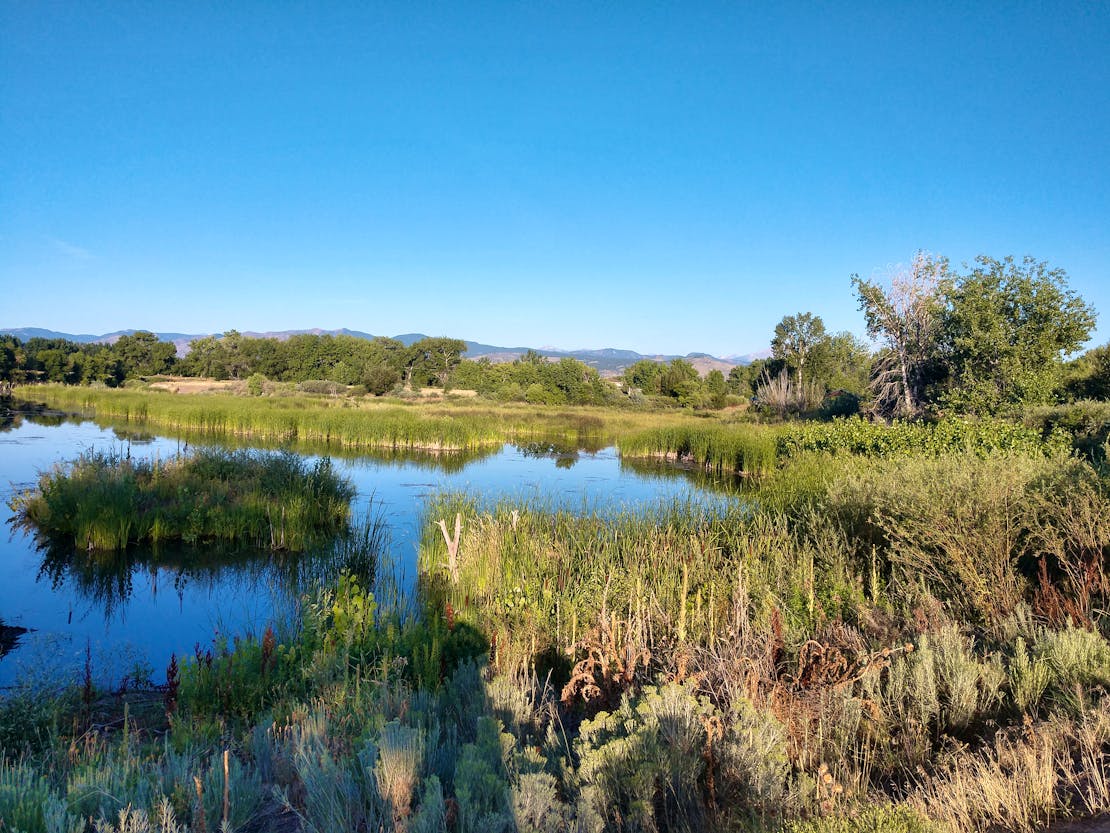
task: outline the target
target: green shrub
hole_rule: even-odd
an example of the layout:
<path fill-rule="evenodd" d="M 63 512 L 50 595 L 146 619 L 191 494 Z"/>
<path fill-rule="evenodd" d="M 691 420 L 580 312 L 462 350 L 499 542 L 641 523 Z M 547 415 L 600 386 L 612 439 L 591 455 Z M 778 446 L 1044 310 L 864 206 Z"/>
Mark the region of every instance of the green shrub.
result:
<path fill-rule="evenodd" d="M 804 822 L 799 821 L 788 823 L 784 829 L 784 833 L 942 833 L 943 828 L 935 824 L 912 808 L 888 804 L 861 810 L 857 815 L 836 815 Z"/>
<path fill-rule="evenodd" d="M 461 749 L 454 776 L 454 788 L 459 808 L 458 833 L 497 833 L 513 829 L 513 820 L 509 810 L 509 785 L 504 774 L 499 724 L 492 717 L 480 717 L 477 722 L 477 734 L 474 742 L 465 744 Z"/>
<path fill-rule="evenodd" d="M 701 753 L 705 749 L 706 731 L 702 718 L 712 712 L 710 707 L 693 696 L 690 691 L 673 683 L 658 687 L 646 687 L 637 699 L 626 695 L 614 714 L 603 712 L 582 724 L 575 745 L 581 791 L 579 818 L 586 821 L 587 829 L 598 831 L 611 828 L 640 829 L 701 830 L 707 825 L 701 785 L 706 765 Z"/>
<path fill-rule="evenodd" d="M 52 790 L 46 777 L 37 766 L 26 760 L 11 760 L 0 756 L 0 817 L 6 829 L 28 831 L 47 830 L 48 815 L 54 824 L 50 828 L 60 832 L 83 829 L 80 821 L 66 813 L 65 805 Z"/>
<path fill-rule="evenodd" d="M 246 384 L 248 393 L 252 396 L 262 396 L 267 380 L 262 373 L 254 373 L 247 377 Z"/>
<path fill-rule="evenodd" d="M 1041 657 L 1033 656 L 1028 649 L 1024 638 L 1020 636 L 1015 639 L 1013 655 L 1007 669 L 1011 693 L 1015 704 L 1020 712 L 1027 714 L 1034 713 L 1047 689 L 1052 682 L 1053 672 L 1047 661 Z"/>
<path fill-rule="evenodd" d="M 773 817 L 784 805 L 789 781 L 790 765 L 787 753 L 787 738 L 785 726 L 767 709 L 756 708 L 747 698 L 734 700 L 725 731 L 718 745 L 720 776 L 719 800 L 726 806 L 746 809 L 761 817 Z"/>
<path fill-rule="evenodd" d="M 1062 432 L 1068 437 L 1073 448 L 1092 462 L 1101 463 L 1106 461 L 1105 450 L 1110 437 L 1110 401 L 1082 400 L 1069 404 L 1034 408 L 1025 414 L 1025 424 L 1040 432 L 1042 436 L 1048 437 Z"/>

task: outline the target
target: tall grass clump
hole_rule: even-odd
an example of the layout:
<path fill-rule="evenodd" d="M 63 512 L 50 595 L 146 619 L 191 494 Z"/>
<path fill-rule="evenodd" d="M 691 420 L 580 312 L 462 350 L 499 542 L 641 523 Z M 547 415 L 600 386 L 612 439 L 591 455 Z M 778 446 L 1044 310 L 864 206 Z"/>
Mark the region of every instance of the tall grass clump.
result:
<path fill-rule="evenodd" d="M 1043 830 L 1057 820 L 1100 816 L 1110 810 L 1110 772 L 1105 751 L 1110 737 L 1110 717 L 1104 702 L 1070 722 L 1054 721 L 1026 727 L 1022 733 L 1004 731 L 982 750 L 959 750 L 922 778 L 909 797 L 908 804 L 954 833 L 976 833 L 983 830 L 1022 831 L 1026 833 Z"/>
<path fill-rule="evenodd" d="M 821 404 L 824 394 L 824 386 L 815 381 L 792 381 L 787 370 L 783 369 L 777 376 L 773 376 L 765 370 L 761 376 L 755 390 L 755 397 L 760 407 L 784 417 L 788 414 L 795 414 L 814 410 Z"/>
<path fill-rule="evenodd" d="M 1110 540 L 1110 524 L 1100 523 L 1094 529 L 1094 542 L 1077 541 L 1083 531 L 1070 515 L 1073 498 L 1091 501 L 1093 519 L 1110 509 L 1110 499 L 1092 483 L 1090 468 L 1070 458 L 1003 453 L 984 457 L 953 455 L 876 461 L 833 480 L 824 507 L 838 518 L 861 548 L 878 547 L 889 563 L 911 581 L 920 581 L 961 621 L 993 627 L 1005 620 L 1038 582 L 1051 595 L 1054 580 L 1043 571 L 1037 579 L 1036 564 L 1059 550 L 1058 561 L 1077 569 L 1085 543 L 1101 550 Z"/>
<path fill-rule="evenodd" d="M 280 550 L 301 550 L 346 528 L 353 487 L 335 472 L 327 457 L 311 465 L 294 454 L 206 449 L 164 460 L 133 460 L 118 453 L 89 450 L 74 461 L 59 465 L 41 475 L 36 488 L 16 495 L 11 502 L 17 523 L 51 540 L 67 542 L 83 551 L 118 550 L 133 544 L 224 542 Z"/>
<path fill-rule="evenodd" d="M 765 626 L 775 617 L 788 638 L 797 640 L 819 620 L 848 615 L 863 593 L 847 576 L 847 546 L 831 537 L 820 539 L 792 529 L 785 514 L 754 511 L 750 505 L 734 502 L 711 505 L 678 502 L 621 511 L 582 513 L 539 505 L 479 504 L 460 495 L 446 495 L 430 505 L 420 556 L 425 605 L 441 614 L 449 605 L 455 620 L 470 622 L 494 641 L 494 666 L 503 670 L 535 663 L 562 686 L 571 684 L 572 666 L 583 663 L 574 694 L 589 690 L 593 698 L 610 699 L 632 680 L 645 679 L 687 648 L 715 646 L 732 621 L 736 594 L 742 591 L 746 613 Z M 457 516 L 461 535 L 445 534 L 438 521 L 449 527 Z"/>
<path fill-rule="evenodd" d="M 623 436 L 618 441 L 621 454 L 627 457 L 660 457 L 718 472 L 735 472 L 749 474 L 761 474 L 772 470 L 777 462 L 777 429 L 753 424 L 730 426 L 704 425 L 660 427 Z"/>
<path fill-rule="evenodd" d="M 977 420 L 945 419 L 935 423 L 896 422 L 888 425 L 850 416 L 826 422 L 793 422 L 770 426 L 753 424 L 725 425 L 678 424 L 632 433 L 619 439 L 621 454 L 630 457 L 662 457 L 720 472 L 766 474 L 790 460 L 810 454 L 847 455 L 868 458 L 955 455 L 988 456 L 1001 453 L 1041 456 L 1056 454 L 1069 448 L 1068 434 L 1062 431 L 1041 431 L 1016 423 L 987 419 Z"/>

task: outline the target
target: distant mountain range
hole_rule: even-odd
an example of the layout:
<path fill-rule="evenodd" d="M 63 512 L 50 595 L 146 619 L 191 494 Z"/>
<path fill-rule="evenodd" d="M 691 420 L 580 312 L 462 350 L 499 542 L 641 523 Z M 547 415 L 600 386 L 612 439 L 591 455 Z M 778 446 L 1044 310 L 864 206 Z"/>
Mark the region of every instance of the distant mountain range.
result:
<path fill-rule="evenodd" d="M 643 354 L 630 350 L 607 348 L 592 350 L 566 350 L 549 347 L 532 348 L 524 347 L 503 347 L 464 340 L 467 348 L 464 355 L 470 359 L 485 357 L 496 363 L 513 361 L 532 349 L 544 356 L 555 358 L 571 357 L 595 368 L 604 375 L 614 375 L 640 360 L 667 362 L 675 358 L 682 358 L 692 363 L 703 376 L 715 368 L 727 373 L 733 366 L 750 364 L 753 360 L 769 356 L 769 351 L 749 354 L 718 357 L 698 352 L 685 355 Z M 122 330 L 99 335 L 66 333 L 39 328 L 0 328 L 0 333 L 12 335 L 25 341 L 31 338 L 61 338 L 80 343 L 114 343 L 120 336 L 133 334 L 136 330 Z M 377 337 L 368 333 L 346 329 L 329 330 L 314 328 L 312 329 L 258 332 L 242 331 L 244 337 L 287 339 L 292 336 L 304 334 L 323 335 L 346 335 L 359 338 L 372 339 Z M 174 343 L 179 356 L 187 355 L 191 341 L 211 334 L 155 333 L 160 340 Z M 393 337 L 408 345 L 427 337 L 420 333 L 405 333 Z"/>

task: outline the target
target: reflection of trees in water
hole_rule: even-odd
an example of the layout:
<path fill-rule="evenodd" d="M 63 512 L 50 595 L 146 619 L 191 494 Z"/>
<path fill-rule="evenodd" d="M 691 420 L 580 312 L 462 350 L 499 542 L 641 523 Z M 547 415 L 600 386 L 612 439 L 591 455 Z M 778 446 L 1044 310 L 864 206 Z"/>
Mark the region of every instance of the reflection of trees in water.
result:
<path fill-rule="evenodd" d="M 38 579 L 50 581 L 54 590 L 68 589 L 79 601 L 103 612 L 106 621 L 125 618 L 128 603 L 133 593 L 136 575 L 148 572 L 153 594 L 168 590 L 182 600 L 187 587 L 210 591 L 233 586 L 273 589 L 277 601 L 292 602 L 309 589 L 333 583 L 341 571 L 355 574 L 368 586 L 374 586 L 387 541 L 387 532 L 382 519 L 374 518 L 357 525 L 346 535 L 323 547 L 303 553 L 274 553 L 267 550 L 234 550 L 216 547 L 144 548 L 134 547 L 121 551 L 81 551 L 72 547 L 40 542 L 39 548 L 42 558 Z"/>
<path fill-rule="evenodd" d="M 574 440 L 569 440 L 564 436 L 534 436 L 527 440 L 518 440 L 513 443 L 519 451 L 527 456 L 549 456 L 553 455 L 577 457 L 579 452 L 596 453 L 614 445 L 614 438 L 599 434 L 579 433 Z"/>
<path fill-rule="evenodd" d="M 114 427 L 112 430 L 115 437 L 119 441 L 137 445 L 146 445 L 151 443 L 156 439 L 155 435 L 144 431 Z"/>
<path fill-rule="evenodd" d="M 579 448 L 577 444 L 571 444 L 557 440 L 535 440 L 528 442 L 515 443 L 515 449 L 524 456 L 531 458 L 553 458 L 557 468 L 572 468 L 579 459 Z"/>
<path fill-rule="evenodd" d="M 7 432 L 21 427 L 24 421 L 32 424 L 50 427 L 54 427 L 68 423 L 78 424 L 83 420 L 77 416 L 63 413 L 52 409 L 43 404 L 8 398 L 0 398 L 0 432 Z"/>
<path fill-rule="evenodd" d="M 6 625 L 2 619 L 0 619 L 0 659 L 16 647 L 21 636 L 29 631 L 24 627 Z"/>
<path fill-rule="evenodd" d="M 648 458 L 635 458 L 622 456 L 620 462 L 621 471 L 629 471 L 641 477 L 660 479 L 672 479 L 679 477 L 687 479 L 699 488 L 716 494 L 735 495 L 744 489 L 746 485 L 744 478 L 738 475 L 709 472 L 698 466 L 686 467 L 667 460 Z"/>

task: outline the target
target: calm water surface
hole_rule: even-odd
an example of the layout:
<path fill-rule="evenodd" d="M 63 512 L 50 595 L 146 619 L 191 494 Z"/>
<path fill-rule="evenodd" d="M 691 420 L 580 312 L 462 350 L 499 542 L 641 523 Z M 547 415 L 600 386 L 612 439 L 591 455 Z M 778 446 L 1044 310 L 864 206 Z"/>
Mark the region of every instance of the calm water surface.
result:
<path fill-rule="evenodd" d="M 191 653 L 195 645 L 208 646 L 218 634 L 258 633 L 290 607 L 307 574 L 318 573 L 326 554 L 308 560 L 255 552 L 162 551 L 152 560 L 149 551 L 95 556 L 39 549 L 34 538 L 7 523 L 0 545 L 0 688 L 33 677 L 63 677 L 80 672 L 89 649 L 95 675 L 104 683 L 147 673 L 160 682 L 170 655 Z M 675 500 L 719 501 L 735 498 L 709 491 L 685 473 L 658 466 L 623 466 L 615 449 L 555 451 L 542 445 L 520 448 L 508 445 L 483 456 L 412 459 L 380 459 L 369 456 L 333 459 L 338 471 L 351 479 L 358 491 L 352 515 L 380 514 L 389 529 L 391 554 L 402 586 L 410 586 L 416 574 L 416 555 L 426 498 L 444 491 L 459 491 L 489 499 L 505 498 L 605 511 Z M 39 473 L 92 448 L 130 453 L 133 457 L 171 457 L 186 446 L 178 439 L 113 430 L 94 423 L 48 415 L 10 416 L 0 424 L 0 489 L 5 511 L 13 492 L 33 486 Z"/>

